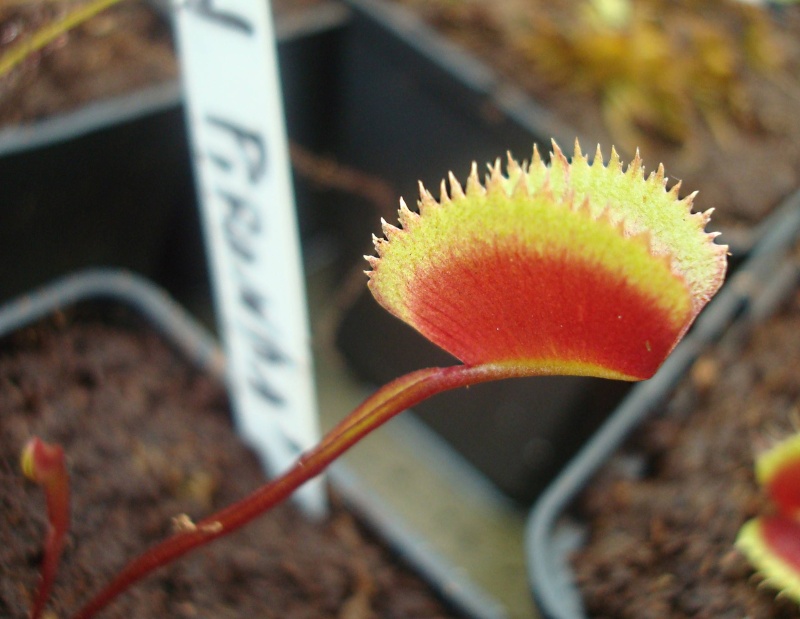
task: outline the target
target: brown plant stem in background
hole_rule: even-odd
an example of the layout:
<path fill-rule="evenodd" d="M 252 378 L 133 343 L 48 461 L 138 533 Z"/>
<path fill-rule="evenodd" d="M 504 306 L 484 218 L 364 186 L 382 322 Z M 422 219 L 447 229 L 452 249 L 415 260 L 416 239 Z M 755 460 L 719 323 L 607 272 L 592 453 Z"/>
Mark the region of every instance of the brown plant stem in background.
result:
<path fill-rule="evenodd" d="M 339 191 L 350 196 L 363 199 L 373 208 L 375 215 L 374 219 L 390 220 L 395 216 L 397 207 L 397 192 L 391 184 L 382 178 L 337 160 L 330 156 L 319 154 L 293 141 L 289 145 L 292 168 L 300 176 L 322 189 L 332 191 Z M 360 261 L 362 251 L 353 251 L 353 257 L 359 257 L 358 263 L 348 267 L 348 271 L 333 291 L 333 296 L 317 325 L 317 332 L 315 336 L 321 344 L 333 350 L 336 330 L 343 314 L 353 306 L 363 291 L 363 266 Z M 346 217 L 350 214 L 343 211 L 340 216 Z M 371 245 L 366 245 L 364 251 L 371 249 Z"/>
<path fill-rule="evenodd" d="M 386 182 L 379 178 L 362 171 L 336 161 L 334 159 L 316 154 L 295 142 L 291 142 L 290 147 L 291 163 L 298 173 L 312 182 L 326 189 L 337 190 L 363 197 L 375 206 L 379 214 L 385 218 L 390 218 L 394 216 L 396 209 L 396 194 L 393 188 Z"/>

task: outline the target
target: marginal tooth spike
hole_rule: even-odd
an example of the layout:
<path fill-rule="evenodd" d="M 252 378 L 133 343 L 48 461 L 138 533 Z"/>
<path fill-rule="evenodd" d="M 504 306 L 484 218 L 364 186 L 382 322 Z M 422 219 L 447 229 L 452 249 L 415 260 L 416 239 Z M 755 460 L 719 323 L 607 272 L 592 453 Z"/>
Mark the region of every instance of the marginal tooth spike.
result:
<path fill-rule="evenodd" d="M 399 220 L 404 230 L 408 230 L 412 229 L 419 219 L 419 215 L 411 211 L 408 207 L 404 199 L 400 197 L 400 207 L 398 212 Z"/>
<path fill-rule="evenodd" d="M 425 200 L 427 195 L 429 195 L 428 191 L 425 187 L 422 181 L 418 181 L 418 189 L 419 197 L 420 201 L 421 201 Z"/>
<path fill-rule="evenodd" d="M 494 161 L 494 165 L 489 166 L 489 172 L 486 179 L 486 192 L 491 195 L 496 195 L 500 193 L 505 193 L 504 180 L 500 159 L 498 158 Z"/>
<path fill-rule="evenodd" d="M 640 157 L 639 149 L 637 148 L 635 152 L 635 156 L 631 162 L 628 166 L 626 173 L 634 177 L 643 177 L 643 170 L 642 161 Z"/>
<path fill-rule="evenodd" d="M 608 166 L 607 166 L 609 170 L 614 170 L 621 171 L 622 165 L 619 155 L 616 150 L 614 146 L 612 146 Z"/>
<path fill-rule="evenodd" d="M 539 152 L 538 145 L 534 143 L 532 158 L 530 163 L 529 170 L 532 170 L 545 167 L 544 163 Z"/>
<path fill-rule="evenodd" d="M 665 169 L 663 163 L 659 163 L 655 175 L 656 182 L 660 183 L 662 187 L 666 187 L 668 179 L 665 175 Z"/>
<path fill-rule="evenodd" d="M 449 195 L 447 191 L 446 183 L 443 179 L 440 184 L 440 199 L 439 201 L 441 205 L 449 204 L 451 201 Z"/>
<path fill-rule="evenodd" d="M 551 165 L 555 166 L 557 164 L 561 167 L 568 169 L 569 163 L 566 157 L 553 138 L 551 141 L 552 150 Z"/>
<path fill-rule="evenodd" d="M 388 241 L 392 242 L 391 241 L 396 238 L 400 235 L 402 231 L 398 228 L 386 222 L 382 217 L 381 221 L 381 225 L 382 231 Z"/>
<path fill-rule="evenodd" d="M 596 149 L 594 157 L 591 165 L 603 165 L 604 160 L 603 155 L 600 144 L 598 142 Z"/>
<path fill-rule="evenodd" d="M 688 214 L 689 219 L 695 222 L 699 228 L 703 228 L 708 221 L 708 219 L 704 217 L 704 213 L 693 212 Z"/>
<path fill-rule="evenodd" d="M 485 194 L 485 189 L 481 183 L 478 176 L 477 163 L 473 162 L 471 165 L 470 173 L 467 180 L 466 192 L 467 196 L 480 196 Z"/>
<path fill-rule="evenodd" d="M 583 155 L 580 145 L 579 140 L 577 136 L 574 142 L 573 161 L 574 162 L 582 159 L 584 161 L 588 164 L 588 155 Z"/>
<path fill-rule="evenodd" d="M 453 200 L 466 198 L 461 185 L 452 172 L 448 172 L 448 176 L 450 187 L 450 195 Z"/>
<path fill-rule="evenodd" d="M 377 236 L 373 234 L 372 236 L 372 240 L 375 250 L 379 257 L 383 255 L 383 250 L 384 252 L 385 247 L 388 243 L 385 239 Z"/>
<path fill-rule="evenodd" d="M 419 193 L 420 197 L 418 201 L 418 206 L 420 214 L 424 216 L 428 212 L 439 206 L 439 205 L 433 196 L 424 186 L 421 181 L 419 184 Z"/>
<path fill-rule="evenodd" d="M 695 197 L 698 195 L 698 191 L 694 191 L 688 195 L 684 198 L 680 202 L 684 204 L 689 212 L 691 212 L 693 207 Z"/>
<path fill-rule="evenodd" d="M 668 190 L 668 194 L 673 198 L 678 199 L 679 194 L 682 184 L 682 180 L 677 180 L 673 186 Z"/>
<path fill-rule="evenodd" d="M 380 260 L 378 257 L 371 255 L 363 255 L 364 258 L 368 263 L 372 270 L 375 270 L 377 266 L 380 262 Z M 367 271 L 368 275 L 371 272 Z"/>

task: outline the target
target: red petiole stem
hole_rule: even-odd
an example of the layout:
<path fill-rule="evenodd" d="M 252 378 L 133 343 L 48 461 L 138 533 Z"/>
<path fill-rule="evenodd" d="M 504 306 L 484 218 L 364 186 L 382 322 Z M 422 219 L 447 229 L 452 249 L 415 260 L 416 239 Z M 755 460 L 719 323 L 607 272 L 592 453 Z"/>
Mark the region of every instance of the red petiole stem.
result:
<path fill-rule="evenodd" d="M 154 546 L 130 562 L 102 590 L 74 615 L 72 619 L 89 619 L 131 586 L 155 570 L 175 560 L 193 550 L 240 528 L 285 499 L 304 483 L 320 474 L 341 455 L 360 440 L 399 413 L 439 393 L 465 386 L 517 376 L 521 373 L 505 366 L 483 365 L 423 369 L 403 376 L 380 388 L 336 426 L 314 447 L 303 454 L 289 470 L 261 487 L 240 501 L 202 520 L 189 530 L 178 533 Z"/>
<path fill-rule="evenodd" d="M 48 527 L 44 547 L 44 554 L 40 570 L 40 584 L 31 612 L 31 619 L 39 619 L 42 615 L 56 576 L 59 561 L 64 547 L 70 519 L 70 487 L 63 449 L 58 445 L 45 443 L 35 436 L 24 448 L 22 456 L 22 468 L 27 477 L 42 487 L 45 495 L 48 523 Z"/>

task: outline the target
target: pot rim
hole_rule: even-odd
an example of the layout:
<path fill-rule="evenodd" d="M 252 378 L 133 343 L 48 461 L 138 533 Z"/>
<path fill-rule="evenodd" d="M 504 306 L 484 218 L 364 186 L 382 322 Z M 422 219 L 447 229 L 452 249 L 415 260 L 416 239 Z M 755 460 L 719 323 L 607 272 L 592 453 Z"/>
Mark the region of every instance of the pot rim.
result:
<path fill-rule="evenodd" d="M 81 271 L 61 277 L 25 295 L 0 305 L 0 338 L 34 323 L 59 310 L 87 301 L 111 301 L 130 308 L 139 314 L 191 363 L 225 382 L 225 357 L 216 339 L 185 309 L 160 287 L 139 275 L 122 269 L 96 268 Z M 375 532 L 403 560 L 422 577 L 449 606 L 472 619 L 506 619 L 504 611 L 490 596 L 478 588 L 412 531 L 400 517 L 361 484 L 357 475 L 342 463 L 335 463 L 326 474 L 330 483 L 366 526 Z"/>
<path fill-rule="evenodd" d="M 176 78 L 116 96 L 94 100 L 75 109 L 22 125 L 13 125 L 0 129 L 0 158 L 41 148 L 80 137 L 89 133 L 113 127 L 120 124 L 181 107 L 183 99 L 181 79 Z M 314 36 L 341 26 L 348 20 L 348 12 L 344 6 L 325 0 L 319 6 L 305 8 L 275 20 L 275 33 L 277 44 L 284 44 Z M 149 4 L 171 25 L 171 14 L 170 3 L 165 0 L 148 0 Z"/>

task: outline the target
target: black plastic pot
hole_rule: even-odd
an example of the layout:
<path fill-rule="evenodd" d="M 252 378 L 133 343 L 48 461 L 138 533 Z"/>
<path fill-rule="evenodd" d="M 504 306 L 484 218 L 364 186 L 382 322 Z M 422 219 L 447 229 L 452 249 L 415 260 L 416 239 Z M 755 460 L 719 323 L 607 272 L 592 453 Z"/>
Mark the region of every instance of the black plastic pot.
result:
<path fill-rule="evenodd" d="M 154 278 L 182 296 L 207 296 L 207 281 L 179 80 L 94 103 L 77 110 L 23 126 L 9 127 L 0 131 L 0 185 L 3 189 L 3 208 L 0 216 L 0 302 L 57 276 L 89 265 L 125 267 Z M 330 118 L 326 98 L 318 93 L 332 92 L 337 34 L 347 13 L 341 6 L 323 3 L 313 11 L 297 12 L 277 21 L 276 28 L 287 119 L 291 135 L 313 149 L 326 140 Z M 314 208 L 302 209 L 303 227 L 312 230 Z"/>
<path fill-rule="evenodd" d="M 547 152 L 551 136 L 568 148 L 576 135 L 535 102 L 400 7 L 381 0 L 347 0 L 343 3 L 324 2 L 276 22 L 289 138 L 313 153 L 327 155 L 385 182 L 392 192 L 413 202 L 420 179 L 433 189 L 450 169 L 463 179 L 472 161 L 489 161 L 511 149 L 516 157 L 528 157 L 534 142 Z M 29 128 L 0 132 L 0 184 L 4 189 L 5 207 L 0 215 L 0 300 L 75 268 L 96 265 L 123 266 L 148 275 L 203 313 L 211 303 L 178 83 L 103 103 Z M 628 391 L 625 384 L 581 378 L 555 377 L 475 387 L 469 397 L 449 393 L 418 409 L 420 416 L 508 495 L 528 504 Z M 422 338 L 381 311 L 364 292 L 343 319 L 337 341 L 349 364 L 363 380 L 380 384 L 412 369 L 452 361 Z M 381 215 L 392 217 L 361 198 L 328 191 L 295 175 L 295 186 L 303 240 L 322 238 L 335 248 L 341 271 L 360 263 Z"/>
<path fill-rule="evenodd" d="M 569 562 L 569 555 L 581 545 L 587 527 L 571 507 L 599 470 L 623 444 L 625 440 L 642 422 L 660 413 L 660 407 L 700 354 L 722 335 L 734 329 L 743 331 L 770 313 L 800 282 L 796 263 L 786 263 L 786 254 L 800 235 L 800 195 L 796 195 L 776 213 L 770 230 L 753 250 L 751 256 L 731 278 L 698 319 L 696 325 L 667 360 L 655 377 L 636 386 L 613 414 L 548 487 L 536 503 L 529 517 L 526 534 L 526 550 L 531 591 L 542 617 L 546 619 L 580 619 L 586 616 Z"/>
<path fill-rule="evenodd" d="M 89 305 L 100 315 L 134 315 L 142 319 L 162 335 L 167 343 L 185 357 L 187 362 L 223 381 L 225 366 L 224 357 L 216 341 L 187 311 L 160 288 L 137 275 L 124 271 L 103 269 L 85 271 L 66 276 L 27 295 L 0 306 L 0 337 L 4 337 L 56 313 Z M 503 615 L 494 603 L 444 560 L 430 550 L 423 541 L 410 535 L 405 525 L 369 492 L 362 488 L 355 473 L 338 464 L 331 469 L 328 481 L 355 514 L 406 562 L 416 570 L 454 611 L 474 619 L 502 619 Z"/>

